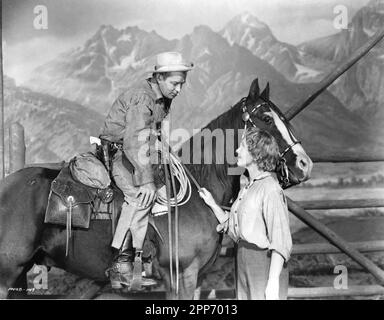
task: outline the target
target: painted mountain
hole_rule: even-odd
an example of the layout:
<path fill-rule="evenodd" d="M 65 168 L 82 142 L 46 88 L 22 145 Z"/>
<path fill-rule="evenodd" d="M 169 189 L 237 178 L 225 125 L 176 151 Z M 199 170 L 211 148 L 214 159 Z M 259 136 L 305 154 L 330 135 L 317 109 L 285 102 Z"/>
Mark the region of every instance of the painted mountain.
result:
<path fill-rule="evenodd" d="M 383 127 L 384 115 L 384 41 L 381 41 L 364 57 L 344 75 L 335 82 L 330 89 L 333 94 L 353 113 L 372 124 L 372 130 L 379 136 L 384 133 Z M 347 59 L 350 54 L 366 43 L 374 34 L 382 29 L 384 25 L 384 0 L 374 0 L 358 11 L 351 21 L 347 29 L 335 35 L 318 39 L 304 43 L 298 48 L 328 64 L 336 66 Z"/>
<path fill-rule="evenodd" d="M 98 135 L 98 129 L 102 124 L 103 117 L 96 112 L 88 108 L 67 100 L 40 93 L 33 92 L 29 89 L 21 87 L 16 87 L 14 81 L 6 76 L 4 83 L 5 126 L 9 127 L 11 122 L 18 122 L 22 124 L 25 130 L 26 158 L 26 163 L 57 162 L 67 160 L 77 153 L 90 150 L 89 141 L 89 135 Z"/>
<path fill-rule="evenodd" d="M 188 75 L 187 83 L 182 93 L 173 103 L 171 120 L 172 128 L 184 128 L 190 131 L 194 128 L 200 128 L 225 111 L 247 94 L 253 78 L 259 78 L 262 87 L 269 81 L 271 86 L 271 98 L 283 111 L 303 97 L 308 95 L 315 88 L 315 84 L 298 84 L 289 81 L 267 61 L 259 58 L 248 49 L 235 43 L 230 44 L 226 38 L 205 26 L 198 26 L 191 33 L 178 40 L 170 41 L 153 32 L 146 32 L 134 26 L 119 30 L 111 26 L 103 26 L 82 46 L 74 49 L 58 57 L 54 60 L 36 69 L 30 81 L 25 84 L 31 90 L 51 95 L 59 98 L 73 101 L 89 109 L 84 109 L 84 113 L 93 110 L 94 118 L 105 115 L 118 94 L 140 79 L 150 75 L 150 70 L 154 63 L 155 54 L 168 50 L 177 50 L 182 52 L 187 58 L 195 63 L 195 69 Z M 325 92 L 306 110 L 293 121 L 297 134 L 310 154 L 372 152 L 374 147 L 376 152 L 384 154 L 384 144 L 376 139 L 375 133 L 371 131 L 371 124 L 349 110 L 330 92 Z M 64 130 L 58 128 L 52 131 L 52 135 L 60 135 Z M 297 51 L 288 44 L 294 58 Z M 252 24 L 262 28 L 254 22 L 247 21 Z"/>
<path fill-rule="evenodd" d="M 230 45 L 237 44 L 246 48 L 259 58 L 268 62 L 277 70 L 285 76 L 289 80 L 295 82 L 315 82 L 319 80 L 326 74 L 328 70 L 322 59 L 317 59 L 311 55 L 308 55 L 305 51 L 297 49 L 295 46 L 278 41 L 268 26 L 250 13 L 246 12 L 235 17 L 230 21 L 226 25 L 219 33 L 227 40 Z"/>

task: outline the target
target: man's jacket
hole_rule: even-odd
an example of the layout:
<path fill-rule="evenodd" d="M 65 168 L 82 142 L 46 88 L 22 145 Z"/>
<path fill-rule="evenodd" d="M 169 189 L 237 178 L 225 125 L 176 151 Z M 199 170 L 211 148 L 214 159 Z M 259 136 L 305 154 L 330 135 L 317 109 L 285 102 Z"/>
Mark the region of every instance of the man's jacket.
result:
<path fill-rule="evenodd" d="M 101 132 L 100 138 L 113 142 L 122 143 L 124 153 L 127 158 L 134 168 L 133 181 L 135 186 L 140 186 L 154 181 L 151 159 L 153 152 L 155 137 L 161 127 L 161 121 L 165 118 L 169 111 L 171 100 L 159 96 L 159 89 L 155 92 L 152 86 L 158 86 L 153 80 L 149 79 L 139 83 L 138 85 L 122 93 L 114 102 L 108 114 Z"/>

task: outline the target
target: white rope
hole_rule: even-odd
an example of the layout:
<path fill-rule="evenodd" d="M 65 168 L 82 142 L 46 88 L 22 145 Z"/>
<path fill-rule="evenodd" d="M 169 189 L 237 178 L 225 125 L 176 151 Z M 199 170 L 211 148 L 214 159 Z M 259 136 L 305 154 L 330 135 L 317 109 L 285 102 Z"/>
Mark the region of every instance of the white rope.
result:
<path fill-rule="evenodd" d="M 169 153 L 170 159 L 170 171 L 179 182 L 180 188 L 177 194 L 176 198 L 174 197 L 170 199 L 171 205 L 173 207 L 177 205 L 180 206 L 188 202 L 191 196 L 191 184 L 189 179 L 180 161 L 173 154 Z M 167 205 L 167 199 L 165 191 L 165 187 L 159 190 L 158 196 L 156 201 L 160 204 Z M 186 194 L 188 196 L 185 198 Z"/>

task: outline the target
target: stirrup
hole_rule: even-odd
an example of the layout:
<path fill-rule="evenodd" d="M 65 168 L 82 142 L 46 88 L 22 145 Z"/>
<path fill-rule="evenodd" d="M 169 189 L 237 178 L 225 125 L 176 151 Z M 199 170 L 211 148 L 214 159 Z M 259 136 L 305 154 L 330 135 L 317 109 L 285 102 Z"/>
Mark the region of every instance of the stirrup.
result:
<path fill-rule="evenodd" d="M 142 271 L 143 267 L 142 262 L 142 252 L 138 251 L 136 254 L 133 267 L 133 271 L 132 280 L 130 286 L 130 290 L 133 291 L 138 291 L 143 290 L 143 287 L 146 287 L 155 286 L 159 283 L 154 279 L 142 276 Z"/>

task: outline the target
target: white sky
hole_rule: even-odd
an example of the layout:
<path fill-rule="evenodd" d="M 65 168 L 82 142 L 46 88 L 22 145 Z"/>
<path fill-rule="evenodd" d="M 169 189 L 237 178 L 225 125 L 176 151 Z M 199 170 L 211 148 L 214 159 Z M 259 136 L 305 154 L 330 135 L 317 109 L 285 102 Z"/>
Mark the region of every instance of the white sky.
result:
<path fill-rule="evenodd" d="M 25 80 L 32 69 L 56 57 L 59 53 L 81 44 L 96 32 L 101 24 L 110 24 L 118 28 L 123 28 L 129 25 L 135 25 L 147 31 L 153 30 L 168 39 L 179 38 L 191 32 L 196 25 L 208 25 L 215 31 L 219 31 L 231 18 L 240 13 L 247 11 L 254 15 L 264 22 L 268 24 L 274 34 L 279 40 L 294 44 L 318 37 L 328 35 L 338 31 L 333 26 L 334 15 L 333 10 L 336 5 L 345 5 L 348 9 L 349 19 L 351 19 L 357 10 L 370 0 L 234 0 L 76 0 L 3 0 L 3 29 L 4 67 L 5 73 L 14 78 L 20 83 Z M 48 30 L 34 30 L 33 25 L 34 14 L 32 9 L 37 5 L 46 5 L 48 10 Z"/>

